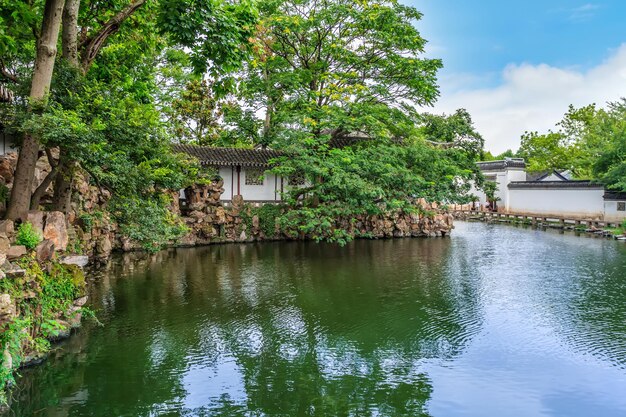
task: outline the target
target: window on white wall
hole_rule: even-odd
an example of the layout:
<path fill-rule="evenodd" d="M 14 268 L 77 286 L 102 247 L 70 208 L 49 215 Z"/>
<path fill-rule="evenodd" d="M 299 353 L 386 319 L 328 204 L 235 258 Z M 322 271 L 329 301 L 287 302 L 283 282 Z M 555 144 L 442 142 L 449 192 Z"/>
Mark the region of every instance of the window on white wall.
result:
<path fill-rule="evenodd" d="M 618 202 L 617 205 L 617 211 L 626 211 L 626 202 Z"/>
<path fill-rule="evenodd" d="M 300 186 L 304 185 L 305 181 L 304 175 L 301 173 L 297 173 L 290 175 L 288 179 L 288 184 L 291 186 Z"/>
<path fill-rule="evenodd" d="M 264 185 L 264 172 L 262 169 L 252 168 L 250 169 L 246 169 L 245 174 L 245 185 Z"/>

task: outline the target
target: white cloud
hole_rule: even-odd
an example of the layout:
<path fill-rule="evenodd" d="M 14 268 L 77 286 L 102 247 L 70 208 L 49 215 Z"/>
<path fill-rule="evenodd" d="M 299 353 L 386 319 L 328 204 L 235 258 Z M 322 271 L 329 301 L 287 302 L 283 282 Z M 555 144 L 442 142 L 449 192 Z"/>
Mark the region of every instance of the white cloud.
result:
<path fill-rule="evenodd" d="M 569 19 L 573 21 L 582 21 L 587 20 L 595 15 L 595 13 L 600 7 L 598 4 L 588 3 L 581 6 L 568 10 L 569 15 Z"/>
<path fill-rule="evenodd" d="M 520 136 L 526 131 L 544 131 L 554 127 L 567 110 L 568 105 L 581 106 L 593 103 L 603 106 L 607 101 L 613 101 L 626 96 L 626 43 L 614 51 L 608 59 L 597 66 L 585 71 L 568 68 L 559 68 L 544 64 L 538 65 L 523 64 L 507 66 L 503 71 L 501 84 L 493 88 L 471 89 L 457 89 L 460 82 L 452 77 L 441 79 L 442 95 L 435 107 L 429 111 L 439 113 L 450 113 L 459 108 L 466 108 L 471 114 L 476 126 L 486 141 L 486 149 L 499 153 L 509 148 L 515 149 L 519 147 Z M 459 80 L 467 80 L 467 74 L 459 75 Z"/>

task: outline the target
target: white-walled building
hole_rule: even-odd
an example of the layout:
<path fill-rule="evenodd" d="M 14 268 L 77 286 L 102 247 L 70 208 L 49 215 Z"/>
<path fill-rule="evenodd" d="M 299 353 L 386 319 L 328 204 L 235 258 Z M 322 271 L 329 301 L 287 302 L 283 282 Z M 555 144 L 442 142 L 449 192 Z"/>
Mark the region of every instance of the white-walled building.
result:
<path fill-rule="evenodd" d="M 560 172 L 556 171 L 544 173 L 540 175 L 531 175 L 526 173 L 526 166 L 523 159 L 513 158 L 500 161 L 479 162 L 478 166 L 488 181 L 495 181 L 497 185 L 496 198 L 498 211 L 532 216 L 551 217 L 612 222 L 620 222 L 626 219 L 626 193 L 622 193 L 607 191 L 603 185 L 590 181 L 572 180 L 570 171 Z M 476 196 L 481 203 L 484 208 L 488 200 L 483 192 L 472 188 L 472 194 Z"/>
<path fill-rule="evenodd" d="M 517 181 L 526 181 L 526 165 L 523 159 L 519 158 L 511 158 L 506 160 L 482 162 L 478 162 L 477 164 L 484 175 L 487 181 L 494 181 L 498 185 L 495 195 L 498 207 L 506 210 L 509 199 L 509 192 L 507 186 L 510 182 Z M 472 185 L 471 193 L 476 196 L 483 207 L 488 203 L 486 195 L 482 191 L 478 190 Z"/>
<path fill-rule="evenodd" d="M 255 203 L 281 202 L 281 193 L 291 186 L 301 185 L 301 179 L 297 178 L 286 179 L 275 175 L 268 171 L 271 166 L 271 161 L 283 155 L 280 151 L 265 149 L 249 149 L 210 147 L 178 144 L 173 146 L 176 151 L 186 153 L 195 157 L 200 161 L 201 165 L 215 168 L 220 176 L 224 181 L 224 191 L 221 197 L 223 202 L 230 203 L 235 195 L 241 195 L 246 202 Z"/>

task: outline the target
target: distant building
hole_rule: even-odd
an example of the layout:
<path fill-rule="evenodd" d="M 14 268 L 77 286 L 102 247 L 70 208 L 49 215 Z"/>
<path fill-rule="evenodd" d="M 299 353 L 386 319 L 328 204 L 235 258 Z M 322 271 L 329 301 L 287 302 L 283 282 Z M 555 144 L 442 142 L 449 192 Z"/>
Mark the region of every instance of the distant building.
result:
<path fill-rule="evenodd" d="M 578 219 L 619 222 L 626 218 L 626 193 L 608 192 L 602 184 L 586 180 L 573 180 L 570 171 L 552 171 L 535 174 L 526 174 L 526 165 L 523 159 L 514 158 L 499 161 L 479 162 L 478 166 L 486 178 L 497 183 L 497 189 L 496 194 L 498 211 L 519 214 L 542 216 L 567 217 L 573 219 Z M 486 195 L 481 191 L 472 188 L 472 192 L 484 208 L 487 203 Z"/>
<path fill-rule="evenodd" d="M 201 165 L 215 168 L 220 177 L 224 180 L 224 191 L 221 201 L 229 203 L 235 195 L 241 195 L 245 201 L 253 203 L 281 202 L 281 192 L 285 191 L 287 187 L 301 185 L 302 179 L 297 178 L 285 179 L 267 171 L 271 168 L 271 160 L 284 155 L 281 151 L 266 149 L 249 149 L 212 147 L 178 144 L 174 146 L 174 151 L 186 153 L 197 158 Z"/>

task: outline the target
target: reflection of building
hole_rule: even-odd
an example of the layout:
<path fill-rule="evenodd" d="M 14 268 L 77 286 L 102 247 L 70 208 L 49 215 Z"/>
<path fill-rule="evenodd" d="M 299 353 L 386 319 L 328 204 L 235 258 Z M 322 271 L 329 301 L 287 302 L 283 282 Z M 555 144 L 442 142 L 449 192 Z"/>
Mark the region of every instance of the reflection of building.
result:
<path fill-rule="evenodd" d="M 479 162 L 478 165 L 487 180 L 495 181 L 497 186 L 495 194 L 499 211 L 511 213 L 544 216 L 566 217 L 573 219 L 585 219 L 618 222 L 626 218 L 626 193 L 620 193 L 607 191 L 602 184 L 584 180 L 572 180 L 569 171 L 554 171 L 533 175 L 526 173 L 526 166 L 523 159 L 512 158 L 499 161 Z M 483 207 L 487 204 L 485 193 L 472 188 L 472 194 L 476 196 Z"/>

